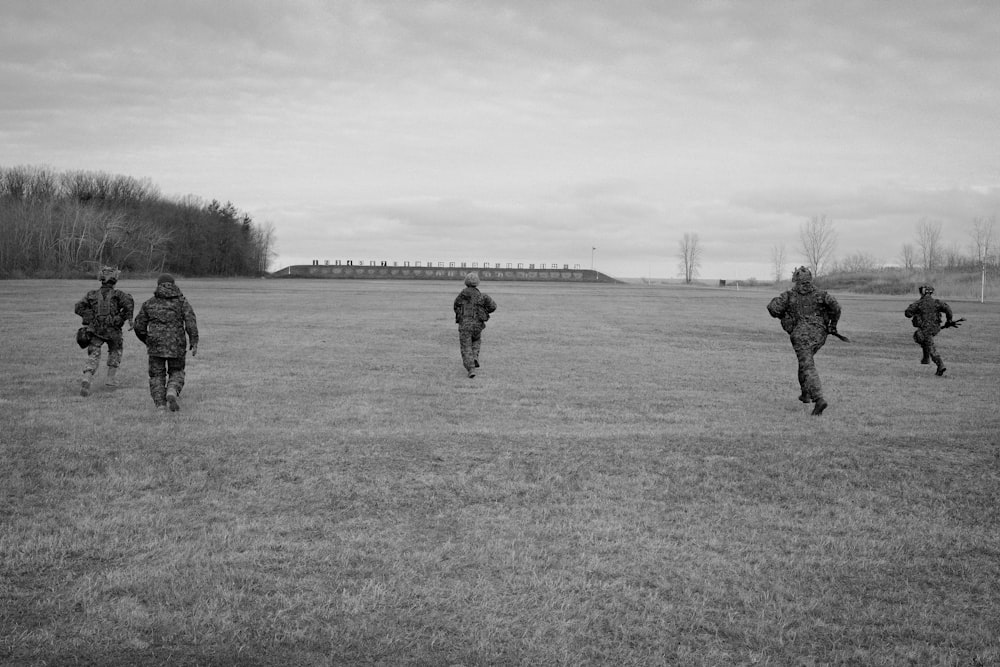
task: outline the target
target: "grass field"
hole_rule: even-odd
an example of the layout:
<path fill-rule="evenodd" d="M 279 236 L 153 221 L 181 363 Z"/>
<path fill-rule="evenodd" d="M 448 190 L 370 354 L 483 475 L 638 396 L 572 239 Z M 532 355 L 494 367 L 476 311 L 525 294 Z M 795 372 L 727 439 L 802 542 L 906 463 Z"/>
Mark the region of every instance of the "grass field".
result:
<path fill-rule="evenodd" d="M 830 341 L 816 358 L 830 408 L 819 418 L 797 400 L 795 360 L 787 337 L 764 310 L 772 291 L 494 283 L 481 286 L 500 304 L 483 335 L 482 374 L 470 381 L 461 367 L 451 302 L 462 286 L 456 282 L 179 281 L 199 316 L 202 342 L 189 370 L 180 413 L 155 411 L 147 389 L 145 349 L 128 333 L 119 389 L 78 396 L 84 353 L 75 346 L 73 304 L 94 281 L 0 281 L 3 382 L 0 386 L 0 664 L 21 665 L 1000 665 L 1000 304 L 950 301 L 965 326 L 937 337 L 949 372 L 942 378 L 922 364 L 903 310 L 912 298 L 838 296 L 845 311 L 839 329 L 855 342 Z M 153 293 L 152 280 L 121 283 L 140 303 Z"/>

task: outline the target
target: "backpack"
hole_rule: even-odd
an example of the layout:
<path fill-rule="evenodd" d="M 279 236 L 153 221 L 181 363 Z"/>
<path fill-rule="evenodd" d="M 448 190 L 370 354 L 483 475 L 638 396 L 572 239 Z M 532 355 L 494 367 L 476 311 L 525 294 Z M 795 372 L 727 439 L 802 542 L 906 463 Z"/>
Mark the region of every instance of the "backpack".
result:
<path fill-rule="evenodd" d="M 76 341 L 81 349 L 85 349 L 89 346 L 91 339 L 91 333 L 87 327 L 80 327 L 76 333 Z"/>

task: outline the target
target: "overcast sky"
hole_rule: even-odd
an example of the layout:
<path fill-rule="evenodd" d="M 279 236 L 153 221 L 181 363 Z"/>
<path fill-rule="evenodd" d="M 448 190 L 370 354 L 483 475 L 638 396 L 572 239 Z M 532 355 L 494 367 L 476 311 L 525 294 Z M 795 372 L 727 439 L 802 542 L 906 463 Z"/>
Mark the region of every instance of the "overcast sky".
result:
<path fill-rule="evenodd" d="M 835 225 L 839 258 L 861 252 L 894 264 L 922 218 L 941 222 L 945 243 L 967 246 L 973 218 L 1000 214 L 1000 5 L 993 0 L 810 1 L 474 1 L 181 1 L 0 0 L 0 166 L 35 165 L 64 170 L 100 171 L 151 180 L 164 196 L 228 200 L 259 222 L 273 224 L 279 256 L 272 268 L 314 260 L 461 261 L 591 265 L 618 277 L 676 277 L 678 244 L 684 233 L 699 234 L 703 278 L 768 278 L 773 247 L 784 243 L 790 265 L 802 263 L 797 232 L 808 218 L 825 214 Z"/>

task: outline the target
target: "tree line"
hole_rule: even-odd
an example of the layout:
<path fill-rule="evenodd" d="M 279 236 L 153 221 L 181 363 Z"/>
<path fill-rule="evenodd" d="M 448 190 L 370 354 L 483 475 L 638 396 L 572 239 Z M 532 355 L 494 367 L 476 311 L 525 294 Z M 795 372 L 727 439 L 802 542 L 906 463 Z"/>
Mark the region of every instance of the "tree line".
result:
<path fill-rule="evenodd" d="M 899 264 L 889 264 L 869 253 L 856 252 L 839 259 L 835 257 L 837 234 L 832 220 L 825 215 L 812 216 L 800 225 L 798 251 L 814 275 L 871 273 L 894 269 L 910 272 L 921 271 L 927 274 L 937 272 L 980 272 L 984 283 L 987 277 L 1000 275 L 1000 256 L 995 217 L 980 217 L 972 220 L 966 244 L 947 244 L 942 241 L 942 222 L 924 218 L 917 222 L 914 242 L 904 242 L 900 248 Z M 698 276 L 703 253 L 698 234 L 685 233 L 678 243 L 677 254 L 679 274 L 688 285 Z M 782 282 L 790 258 L 784 243 L 772 245 L 770 259 L 774 282 Z"/>
<path fill-rule="evenodd" d="M 1000 262 L 997 246 L 995 217 L 982 217 L 973 219 L 967 231 L 966 244 L 952 243 L 947 245 L 942 239 L 942 222 L 924 218 L 916 223 L 914 241 L 902 243 L 898 258 L 898 264 L 888 263 L 867 252 L 855 252 L 838 259 L 834 255 L 837 237 L 832 220 L 823 214 L 811 218 L 800 226 L 799 249 L 813 273 L 856 273 L 880 271 L 892 268 L 908 271 L 921 271 L 925 273 L 963 271 L 978 271 L 985 274 L 997 272 Z M 780 281 L 784 270 L 785 259 L 783 246 L 774 246 L 771 251 L 776 281 Z"/>
<path fill-rule="evenodd" d="M 191 196 L 171 199 L 161 195 L 158 188 L 147 179 L 85 171 L 56 172 L 43 167 L 19 166 L 0 169 L 0 278 L 23 277 L 74 277 L 93 274 L 100 265 L 111 265 L 128 272 L 143 273 L 171 272 L 186 276 L 257 276 L 265 274 L 275 254 L 274 229 L 270 223 L 259 224 L 230 202 L 207 201 Z"/>

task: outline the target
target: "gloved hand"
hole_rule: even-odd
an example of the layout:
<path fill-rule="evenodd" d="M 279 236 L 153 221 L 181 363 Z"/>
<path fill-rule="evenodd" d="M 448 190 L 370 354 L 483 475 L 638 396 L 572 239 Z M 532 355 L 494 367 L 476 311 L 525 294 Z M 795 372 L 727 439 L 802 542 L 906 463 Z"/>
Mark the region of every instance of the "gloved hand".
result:
<path fill-rule="evenodd" d="M 956 328 L 960 326 L 961 320 L 949 320 L 944 324 L 943 328 Z"/>
<path fill-rule="evenodd" d="M 198 345 L 192 343 L 190 346 L 191 355 L 192 357 L 196 356 L 198 348 Z"/>

